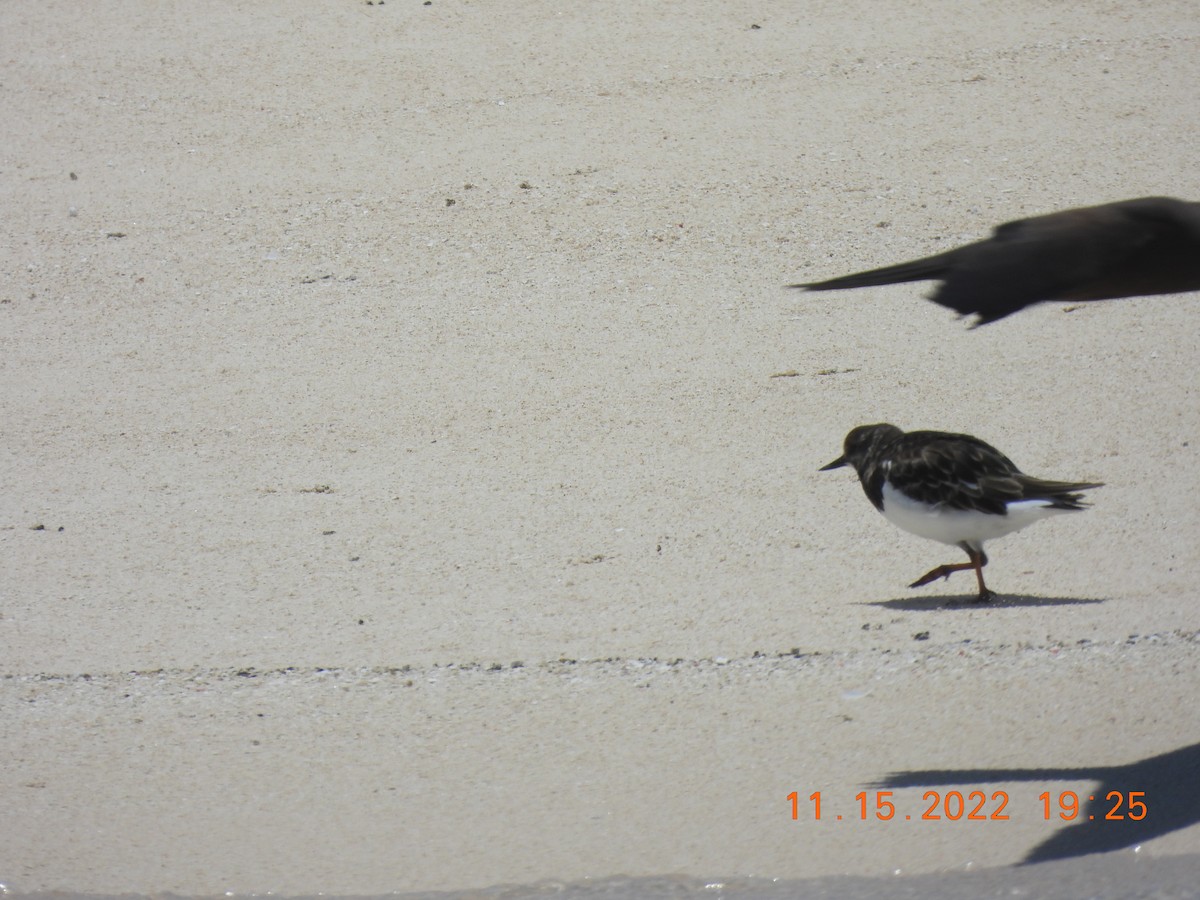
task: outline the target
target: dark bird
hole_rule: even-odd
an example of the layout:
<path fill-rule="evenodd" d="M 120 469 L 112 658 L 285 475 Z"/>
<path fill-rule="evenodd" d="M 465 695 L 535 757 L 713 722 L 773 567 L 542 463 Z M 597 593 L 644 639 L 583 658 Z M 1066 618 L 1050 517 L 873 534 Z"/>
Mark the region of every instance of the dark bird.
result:
<path fill-rule="evenodd" d="M 929 280 L 942 282 L 928 298 L 963 315 L 977 315 L 972 328 L 995 321 L 1033 304 L 1048 301 L 1085 301 L 1200 291 L 1200 203 L 1164 197 L 1149 197 L 1062 211 L 1005 223 L 994 229 L 992 237 L 925 258 L 818 282 L 790 286 L 807 290 L 822 291 Z"/>
<path fill-rule="evenodd" d="M 1043 480 L 1023 474 L 1006 456 L 980 439 L 968 435 L 930 431 L 905 432 L 890 423 L 858 426 L 845 437 L 843 455 L 821 468 L 821 472 L 850 464 L 856 471 L 867 497 L 890 522 L 914 534 L 964 549 L 970 562 L 937 566 L 909 586 L 919 587 L 958 571 L 975 570 L 981 603 L 995 596 L 985 585 L 982 569 L 989 561 L 983 549 L 984 542 L 1016 531 L 1050 515 L 1088 508 L 1079 492 L 1103 486 L 1099 483 L 1067 482 Z"/>

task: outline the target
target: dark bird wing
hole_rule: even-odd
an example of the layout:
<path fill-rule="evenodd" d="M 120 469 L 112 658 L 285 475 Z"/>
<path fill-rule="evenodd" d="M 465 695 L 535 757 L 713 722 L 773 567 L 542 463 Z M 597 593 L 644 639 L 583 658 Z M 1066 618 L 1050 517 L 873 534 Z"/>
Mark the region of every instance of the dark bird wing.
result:
<path fill-rule="evenodd" d="M 1047 500 L 1052 507 L 1067 510 L 1084 509 L 1081 491 L 1102 486 L 1098 483 L 1065 482 L 1040 479 L 1025 475 L 1003 454 L 982 440 L 968 435 L 933 432 L 910 432 L 898 440 L 892 453 L 888 470 L 878 477 L 889 479 L 894 487 L 914 499 L 931 504 L 941 503 L 948 508 L 979 511 L 1005 516 L 1007 503 L 1020 500 Z"/>
<path fill-rule="evenodd" d="M 1007 223 L 996 228 L 991 238 L 918 260 L 815 283 L 792 285 L 809 290 L 829 290 L 933 279 L 943 282 L 929 298 L 964 315 L 978 315 L 977 325 L 995 321 L 1034 303 L 1045 301 L 1080 301 L 1200 290 L 1200 204 L 1163 197 L 1151 197 L 1058 212 Z"/>
<path fill-rule="evenodd" d="M 896 489 L 919 501 L 931 504 L 941 503 L 950 508 L 979 511 L 1000 515 L 1006 514 L 1005 502 L 1023 498 L 1018 469 L 1007 457 L 983 441 L 968 435 L 933 432 L 909 432 L 895 444 L 886 477 Z"/>

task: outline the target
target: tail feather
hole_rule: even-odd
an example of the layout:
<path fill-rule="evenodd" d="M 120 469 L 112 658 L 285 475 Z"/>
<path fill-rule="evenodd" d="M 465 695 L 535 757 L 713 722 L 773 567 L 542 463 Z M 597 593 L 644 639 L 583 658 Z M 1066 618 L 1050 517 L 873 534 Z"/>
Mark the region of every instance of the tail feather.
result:
<path fill-rule="evenodd" d="M 1102 487 L 1104 483 L 1081 483 L 1050 481 L 1030 477 L 1023 474 L 1017 477 L 1024 488 L 1026 499 L 1044 499 L 1049 501 L 1052 508 L 1067 510 L 1080 510 L 1088 508 L 1090 504 L 1084 500 L 1084 496 L 1081 492 Z"/>
<path fill-rule="evenodd" d="M 837 290 L 944 278 L 948 267 L 948 252 L 921 259 L 852 274 L 814 283 L 793 284 L 788 287 L 815 291 Z"/>

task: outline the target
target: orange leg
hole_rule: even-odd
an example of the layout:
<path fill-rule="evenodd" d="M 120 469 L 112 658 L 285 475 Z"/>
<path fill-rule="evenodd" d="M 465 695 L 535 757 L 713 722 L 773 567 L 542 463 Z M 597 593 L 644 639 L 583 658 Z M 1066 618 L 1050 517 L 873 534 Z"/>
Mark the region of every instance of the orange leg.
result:
<path fill-rule="evenodd" d="M 970 561 L 966 563 L 954 564 L 944 564 L 930 571 L 909 586 L 919 587 L 930 583 L 940 578 L 947 578 L 955 571 L 975 570 L 980 591 L 977 602 L 989 602 L 995 595 L 985 585 L 982 570 L 989 560 L 982 551 L 977 551 L 965 544 L 959 544 L 969 556 Z"/>

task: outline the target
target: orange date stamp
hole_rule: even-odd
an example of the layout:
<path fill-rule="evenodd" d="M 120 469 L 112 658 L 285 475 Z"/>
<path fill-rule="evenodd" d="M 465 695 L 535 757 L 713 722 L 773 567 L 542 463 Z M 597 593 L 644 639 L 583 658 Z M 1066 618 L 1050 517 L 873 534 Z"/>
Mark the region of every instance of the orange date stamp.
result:
<path fill-rule="evenodd" d="M 1010 798 L 1006 791 L 948 791 L 926 790 L 922 796 L 922 804 L 906 812 L 898 808 L 892 790 L 859 791 L 844 813 L 823 809 L 824 797 L 818 789 L 804 798 L 796 790 L 787 795 L 792 819 L 808 818 L 814 821 L 828 820 L 891 821 L 1008 821 Z M 1047 790 L 1038 795 L 1043 819 L 1069 822 L 1085 818 L 1091 821 L 1140 821 L 1147 817 L 1149 810 L 1144 791 L 1107 791 L 1094 812 L 1087 812 L 1081 805 L 1081 797 L 1077 792 L 1068 790 L 1053 794 Z M 1086 795 L 1087 803 L 1097 804 L 1097 795 Z"/>

